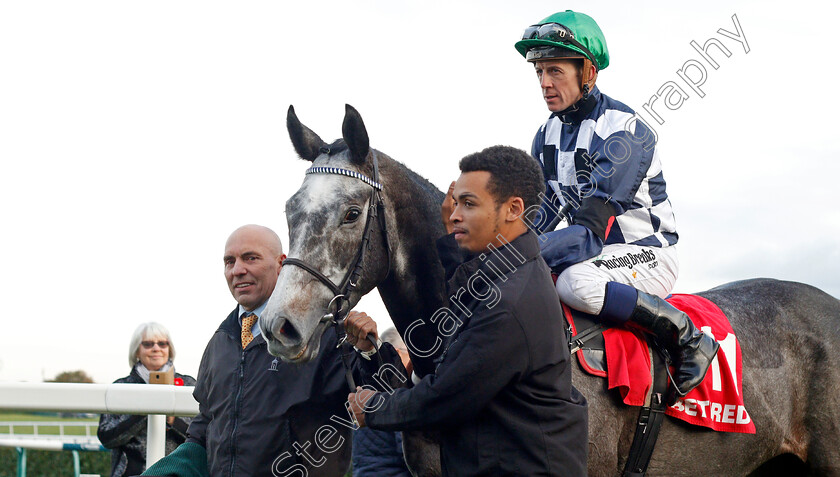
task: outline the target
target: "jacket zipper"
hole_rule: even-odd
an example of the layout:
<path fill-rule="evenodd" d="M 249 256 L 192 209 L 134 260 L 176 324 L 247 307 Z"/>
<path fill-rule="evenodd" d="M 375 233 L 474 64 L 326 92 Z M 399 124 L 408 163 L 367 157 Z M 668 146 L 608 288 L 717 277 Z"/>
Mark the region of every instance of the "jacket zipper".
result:
<path fill-rule="evenodd" d="M 239 409 L 241 402 L 242 389 L 244 385 L 245 350 L 243 349 L 241 353 L 239 372 L 239 384 L 235 400 L 233 413 L 234 421 L 233 426 L 231 431 L 230 442 L 231 463 L 230 467 L 229 476 L 233 477 L 235 466 L 235 441 L 234 436 L 238 426 Z"/>

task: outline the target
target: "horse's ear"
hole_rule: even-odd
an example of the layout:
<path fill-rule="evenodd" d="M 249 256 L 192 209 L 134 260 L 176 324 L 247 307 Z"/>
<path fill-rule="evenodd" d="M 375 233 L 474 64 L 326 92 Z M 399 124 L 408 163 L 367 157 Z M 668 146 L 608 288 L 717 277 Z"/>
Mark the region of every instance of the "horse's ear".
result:
<path fill-rule="evenodd" d="M 365 126 L 361 117 L 357 110 L 348 104 L 346 104 L 346 112 L 342 127 L 342 135 L 352 155 L 354 162 L 361 164 L 365 164 L 369 149 L 369 138 Z"/>
<path fill-rule="evenodd" d="M 312 161 L 320 155 L 320 148 L 326 144 L 320 137 L 307 127 L 301 123 L 295 113 L 293 106 L 290 106 L 287 115 L 287 128 L 294 147 L 298 155 L 304 160 Z"/>

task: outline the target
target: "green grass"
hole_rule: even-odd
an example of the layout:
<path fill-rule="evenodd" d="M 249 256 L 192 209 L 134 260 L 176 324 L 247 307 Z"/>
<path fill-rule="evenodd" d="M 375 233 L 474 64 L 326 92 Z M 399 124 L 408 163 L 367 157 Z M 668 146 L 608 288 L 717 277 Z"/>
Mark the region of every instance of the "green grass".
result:
<path fill-rule="evenodd" d="M 27 450 L 27 477 L 60 477 L 73 475 L 72 466 L 73 459 L 71 452 Z M 82 473 L 99 474 L 104 477 L 110 475 L 110 452 L 79 452 Z M 51 421 L 98 422 L 98 417 L 91 418 L 61 417 L 55 414 L 10 412 L 0 412 L 0 421 L 34 421 L 38 422 Z M 16 477 L 17 450 L 11 448 L 6 448 L 0 447 L 0 477 Z M 64 431 L 65 435 L 85 435 L 83 427 L 66 427 Z M 58 426 L 39 426 L 39 434 L 58 434 Z M 33 434 L 33 426 L 21 426 L 14 429 L 16 434 Z M 8 427 L 1 426 L 0 433 L 8 433 Z M 95 437 L 95 428 L 90 431 Z"/>
<path fill-rule="evenodd" d="M 22 413 L 0 412 L 0 422 L 9 421 L 51 422 L 63 421 L 72 422 L 98 422 L 98 418 L 63 418 L 57 415 L 34 414 Z M 68 426 L 64 428 L 64 435 L 86 435 L 85 428 L 81 426 Z M 59 426 L 39 426 L 38 431 L 41 435 L 59 435 Z M 34 426 L 14 426 L 14 434 L 34 434 Z M 9 431 L 8 426 L 0 426 L 0 434 L 4 434 Z M 92 428 L 90 433 L 95 436 L 95 428 Z"/>
<path fill-rule="evenodd" d="M 98 422 L 98 417 L 92 418 L 63 418 L 56 415 L 46 415 L 42 413 L 34 414 L 26 413 L 4 412 L 0 411 L 0 421 L 61 421 L 59 420 L 75 421 Z"/>
<path fill-rule="evenodd" d="M 63 434 L 69 436 L 83 436 L 87 435 L 85 427 L 79 426 L 69 426 L 64 428 Z M 60 435 L 60 430 L 58 426 L 38 426 L 38 435 Z M 34 434 L 34 426 L 14 426 L 13 430 L 14 434 L 23 435 L 29 435 Z M 0 435 L 6 434 L 9 430 L 8 426 L 0 426 Z M 96 427 L 90 429 L 90 436 L 96 436 Z"/>

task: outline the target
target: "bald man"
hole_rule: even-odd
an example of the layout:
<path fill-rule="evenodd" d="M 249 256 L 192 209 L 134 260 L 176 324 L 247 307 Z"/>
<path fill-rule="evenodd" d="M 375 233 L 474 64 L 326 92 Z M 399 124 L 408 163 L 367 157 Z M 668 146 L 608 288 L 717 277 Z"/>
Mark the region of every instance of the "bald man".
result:
<path fill-rule="evenodd" d="M 269 354 L 257 321 L 273 291 L 285 257 L 279 237 L 269 228 L 257 225 L 245 225 L 235 230 L 227 240 L 223 257 L 225 278 L 231 293 L 238 305 L 221 324 L 208 343 L 201 361 L 194 396 L 199 403 L 200 413 L 189 426 L 187 442 L 149 469 L 144 475 L 264 476 L 283 475 L 334 476 L 344 474 L 349 467 L 352 435 L 348 427 L 331 425 L 337 432 L 326 439 L 319 429 L 331 424 L 330 416 L 348 416 L 344 407 L 347 391 L 343 366 L 336 348 L 337 340 L 333 328 L 323 334 L 319 357 L 303 365 L 283 363 Z"/>

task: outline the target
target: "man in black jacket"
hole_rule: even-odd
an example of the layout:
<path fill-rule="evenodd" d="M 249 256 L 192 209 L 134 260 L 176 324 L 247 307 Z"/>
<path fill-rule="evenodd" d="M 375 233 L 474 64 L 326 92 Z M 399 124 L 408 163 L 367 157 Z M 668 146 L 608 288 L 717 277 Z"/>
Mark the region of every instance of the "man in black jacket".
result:
<path fill-rule="evenodd" d="M 570 357 L 559 304 L 547 266 L 541 258 L 537 237 L 524 223 L 521 216 L 539 202 L 539 194 L 544 188 L 540 167 L 523 151 L 498 145 L 460 160 L 461 175 L 454 185 L 454 207 L 447 229 L 452 233 L 437 243 L 447 272 L 450 300 L 449 308 L 436 312 L 434 323 L 452 331 L 435 373 L 426 376 L 411 388 L 378 393 L 359 389 L 348 397 L 359 424 L 382 430 L 406 430 L 436 428 L 441 430 L 441 458 L 444 475 L 586 476 L 587 432 L 587 409 L 585 400 L 571 384 Z M 346 321 L 349 341 L 363 350 L 372 347 L 363 337 L 376 328 L 366 314 L 355 314 Z"/>
<path fill-rule="evenodd" d="M 349 428 L 337 425 L 337 433 L 328 437 L 315 435 L 319 428 L 329 422 L 332 415 L 348 415 L 344 406 L 347 388 L 343 366 L 336 348 L 337 338 L 332 328 L 324 333 L 318 358 L 302 365 L 283 363 L 269 354 L 257 320 L 273 290 L 285 257 L 279 237 L 269 228 L 247 224 L 233 232 L 226 243 L 224 256 L 225 278 L 238 305 L 222 323 L 209 341 L 201 361 L 194 396 L 199 403 L 200 414 L 190 424 L 187 442 L 146 471 L 144 475 L 213 476 L 270 476 L 281 475 L 342 476 L 349 467 L 352 436 Z M 206 469 L 201 468 L 200 461 L 206 453 Z"/>

